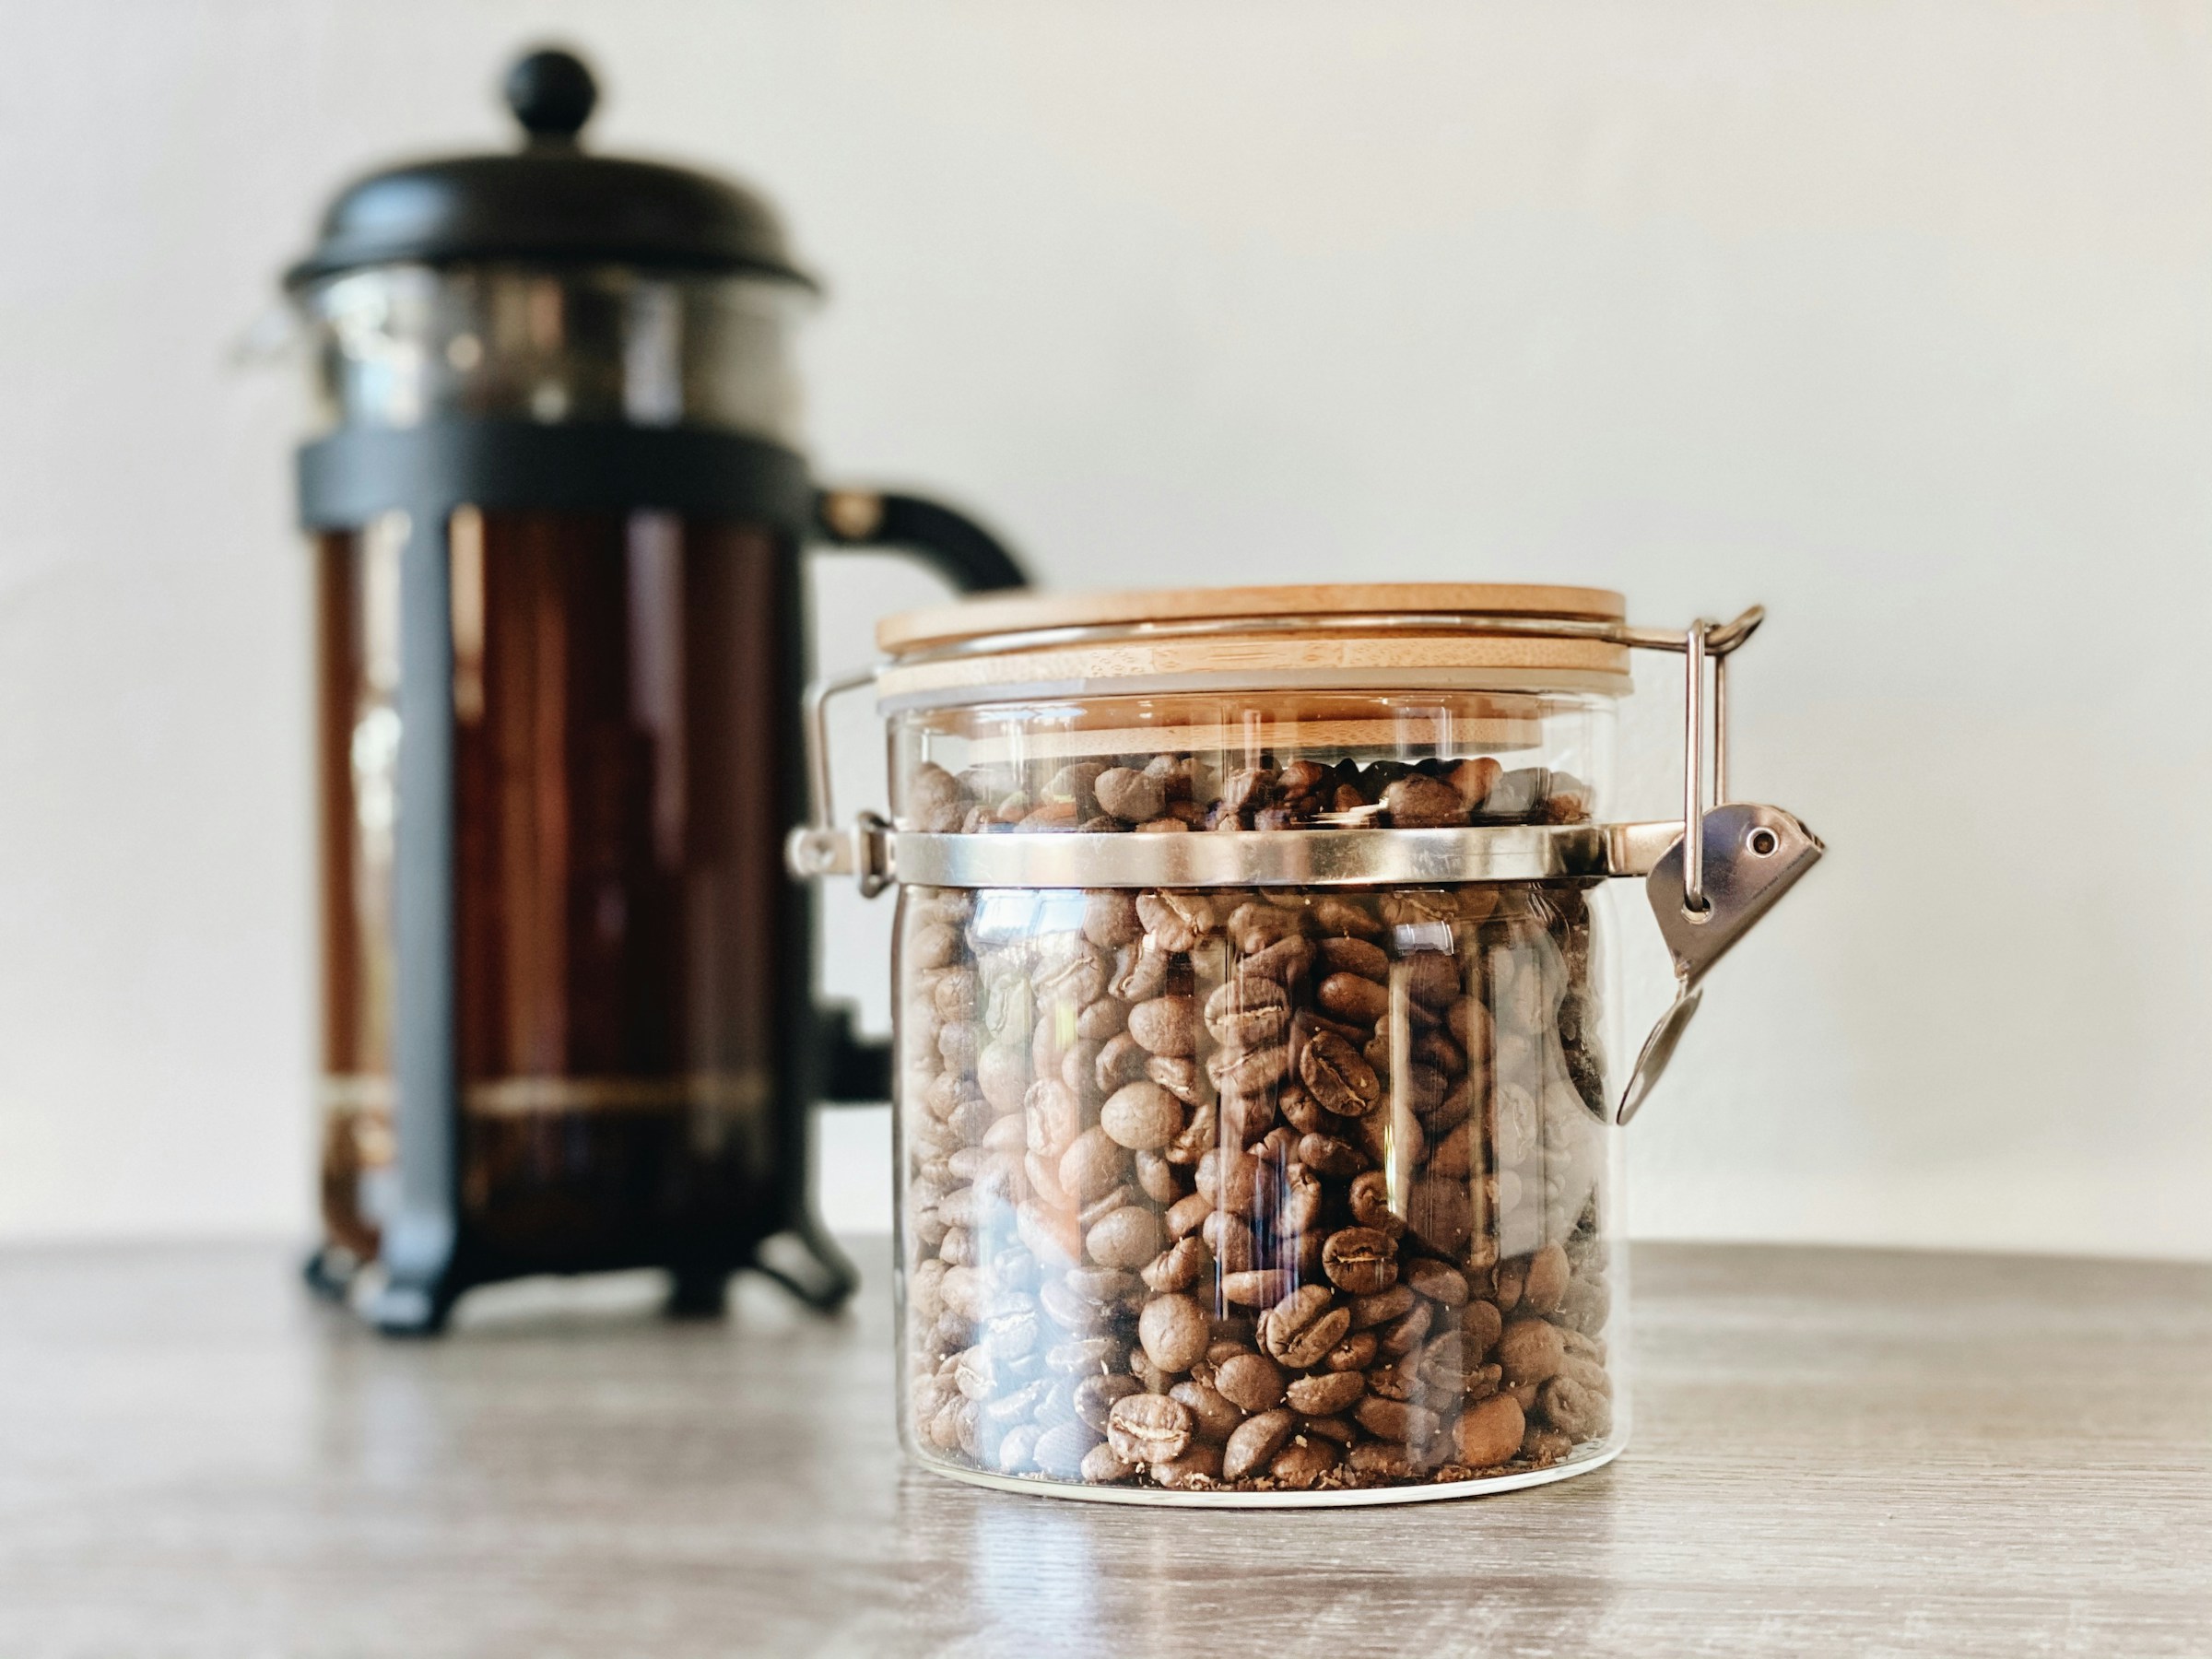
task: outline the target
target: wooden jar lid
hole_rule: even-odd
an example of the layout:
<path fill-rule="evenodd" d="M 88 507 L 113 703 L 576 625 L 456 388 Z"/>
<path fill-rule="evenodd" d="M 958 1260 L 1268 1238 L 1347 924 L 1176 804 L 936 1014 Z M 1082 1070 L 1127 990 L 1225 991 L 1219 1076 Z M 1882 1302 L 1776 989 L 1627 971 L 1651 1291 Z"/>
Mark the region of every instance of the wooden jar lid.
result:
<path fill-rule="evenodd" d="M 900 614 L 878 624 L 877 643 L 892 659 L 877 688 L 885 702 L 907 706 L 966 702 L 1028 690 L 1059 696 L 1142 694 L 1191 687 L 1192 677 L 1248 689 L 1628 690 L 1629 649 L 1611 639 L 1485 631 L 1467 626 L 1483 618 L 1594 624 L 1620 623 L 1626 615 L 1622 596 L 1612 591 L 1566 586 L 1456 583 L 1363 583 L 1010 595 Z M 1373 620 L 1403 617 L 1403 628 Z"/>

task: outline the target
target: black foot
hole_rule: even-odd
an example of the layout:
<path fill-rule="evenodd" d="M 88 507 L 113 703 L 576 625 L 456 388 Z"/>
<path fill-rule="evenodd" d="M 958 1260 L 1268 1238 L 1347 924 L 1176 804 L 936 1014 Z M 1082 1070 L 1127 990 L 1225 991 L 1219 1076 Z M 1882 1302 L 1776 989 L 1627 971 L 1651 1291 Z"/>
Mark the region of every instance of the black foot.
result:
<path fill-rule="evenodd" d="M 301 1275 L 306 1287 L 320 1299 L 338 1304 L 347 1302 L 350 1285 L 359 1265 L 350 1253 L 325 1244 L 312 1253 L 302 1265 Z"/>
<path fill-rule="evenodd" d="M 683 1319 L 719 1319 L 725 1313 L 729 1270 L 725 1265 L 707 1267 L 678 1267 L 674 1269 L 665 1311 L 669 1317 Z"/>
<path fill-rule="evenodd" d="M 432 1336 L 443 1333 L 456 1296 L 442 1287 L 432 1288 L 393 1282 L 385 1284 L 370 1298 L 363 1313 L 373 1326 L 385 1335 L 402 1336 Z"/>
<path fill-rule="evenodd" d="M 756 1254 L 753 1265 L 812 1307 L 824 1312 L 836 1310 L 848 1300 L 859 1285 L 857 1269 L 810 1216 L 785 1231 L 763 1241 Z"/>

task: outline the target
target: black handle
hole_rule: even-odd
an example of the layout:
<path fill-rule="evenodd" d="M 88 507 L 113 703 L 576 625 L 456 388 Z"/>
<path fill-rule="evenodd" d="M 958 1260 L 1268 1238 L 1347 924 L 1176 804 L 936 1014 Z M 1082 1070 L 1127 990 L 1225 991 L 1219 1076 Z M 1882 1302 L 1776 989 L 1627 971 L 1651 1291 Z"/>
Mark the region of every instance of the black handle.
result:
<path fill-rule="evenodd" d="M 912 553 L 962 592 L 976 593 L 1027 587 L 1028 577 L 1008 549 L 987 529 L 964 514 L 923 498 L 862 489 L 827 489 L 817 493 L 814 516 L 818 531 L 828 543 L 843 547 L 877 547 Z M 850 1007 L 832 1004 L 818 1010 L 827 1054 L 821 1104 L 872 1103 L 888 1099 L 892 1089 L 889 1043 L 862 1037 L 853 1030 Z"/>
<path fill-rule="evenodd" d="M 951 509 L 919 497 L 860 489 L 825 489 L 816 497 L 815 519 L 819 533 L 832 545 L 849 547 L 880 547 L 909 552 L 932 567 L 961 592 L 977 593 L 1028 586 L 1028 577 L 1007 548 L 981 524 Z"/>

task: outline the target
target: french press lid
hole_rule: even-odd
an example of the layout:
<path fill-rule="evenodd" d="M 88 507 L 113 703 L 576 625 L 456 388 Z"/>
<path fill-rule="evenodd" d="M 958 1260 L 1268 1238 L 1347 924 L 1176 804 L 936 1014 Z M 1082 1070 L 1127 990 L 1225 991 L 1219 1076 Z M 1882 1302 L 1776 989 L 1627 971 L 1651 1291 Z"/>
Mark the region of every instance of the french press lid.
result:
<path fill-rule="evenodd" d="M 505 79 L 505 99 L 523 130 L 524 143 L 517 152 L 430 159 L 378 171 L 350 185 L 333 202 L 323 220 L 316 247 L 285 275 L 289 290 L 354 268 L 399 263 L 442 264 L 491 260 L 626 265 L 666 270 L 755 275 L 813 288 L 817 283 L 793 261 L 778 215 L 760 195 L 731 181 L 669 164 L 584 153 L 578 139 L 599 98 L 594 77 L 579 57 L 547 48 L 516 61 Z"/>

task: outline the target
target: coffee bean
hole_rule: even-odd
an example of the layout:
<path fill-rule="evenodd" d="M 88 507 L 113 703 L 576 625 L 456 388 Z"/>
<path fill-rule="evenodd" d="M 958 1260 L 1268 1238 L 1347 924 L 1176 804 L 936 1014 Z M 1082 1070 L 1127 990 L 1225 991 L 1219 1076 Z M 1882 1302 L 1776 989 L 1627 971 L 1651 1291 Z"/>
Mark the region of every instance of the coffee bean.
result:
<path fill-rule="evenodd" d="M 1206 1488 L 1218 1484 L 1222 1473 L 1222 1449 L 1210 1442 L 1194 1441 L 1180 1457 L 1155 1463 L 1149 1471 L 1155 1483 L 1167 1489 Z"/>
<path fill-rule="evenodd" d="M 1199 1284 L 1208 1274 L 1213 1265 L 1211 1254 L 1201 1238 L 1186 1237 L 1172 1244 L 1141 1270 L 1141 1276 L 1149 1289 L 1161 1293 L 1189 1289 Z"/>
<path fill-rule="evenodd" d="M 1248 1270 L 1224 1271 L 1221 1281 L 1221 1293 L 1225 1301 L 1241 1306 L 1271 1308 L 1295 1287 L 1295 1275 L 1282 1270 Z"/>
<path fill-rule="evenodd" d="M 1101 1105 L 1096 1131 L 1120 1147 L 1136 1150 L 1157 1150 L 1170 1144 L 1184 1126 L 1183 1104 L 1157 1083 L 1147 1080 L 1124 1084 Z"/>
<path fill-rule="evenodd" d="M 1472 1356 L 1478 1359 L 1488 1354 L 1497 1343 L 1502 1331 L 1503 1318 L 1494 1303 L 1478 1300 L 1468 1302 L 1460 1312 L 1460 1327 Z"/>
<path fill-rule="evenodd" d="M 1284 1371 L 1272 1360 L 1258 1353 L 1246 1352 L 1234 1355 L 1219 1363 L 1215 1375 L 1215 1388 L 1226 1398 L 1245 1411 L 1267 1411 L 1283 1401 L 1285 1390 Z"/>
<path fill-rule="evenodd" d="M 1178 892 L 1147 892 L 1139 895 L 1136 907 L 1150 944 L 1162 953 L 1179 954 L 1190 951 L 1201 939 L 1210 935 L 1218 925 L 1209 900 L 1203 894 Z"/>
<path fill-rule="evenodd" d="M 1077 1204 L 1088 1204 L 1117 1189 L 1130 1171 L 1128 1152 L 1102 1127 L 1096 1124 L 1078 1135 L 1059 1160 L 1057 1173 L 1060 1189 Z"/>
<path fill-rule="evenodd" d="M 1530 1257 L 1525 1270 L 1521 1305 L 1531 1312 L 1549 1313 L 1559 1310 L 1571 1278 L 1571 1269 L 1565 1251 L 1557 1243 L 1548 1245 Z"/>
<path fill-rule="evenodd" d="M 1224 929 L 1238 955 L 1250 957 L 1286 938 L 1295 937 L 1302 931 L 1302 918 L 1299 912 L 1285 910 L 1262 902 L 1245 902 L 1231 912 Z"/>
<path fill-rule="evenodd" d="M 1190 1410 L 1182 1403 L 1164 1394 L 1134 1394 L 1115 1402 L 1111 1410 L 1107 1431 L 1108 1442 L 1118 1455 L 1132 1463 L 1154 1464 L 1175 1458 L 1186 1451 L 1192 1442 L 1194 1425 Z"/>
<path fill-rule="evenodd" d="M 1276 1485 L 1286 1489 L 1309 1490 L 1336 1466 L 1341 1453 L 1326 1440 L 1301 1436 L 1294 1439 L 1278 1453 L 1268 1466 L 1267 1476 Z"/>
<path fill-rule="evenodd" d="M 1286 1396 L 1288 1405 L 1297 1411 L 1312 1416 L 1332 1416 L 1349 1409 L 1367 1391 L 1365 1376 L 1356 1371 L 1327 1372 L 1296 1379 L 1288 1385 Z"/>
<path fill-rule="evenodd" d="M 1553 1426 L 1574 1441 L 1600 1438 L 1611 1430 L 1612 1405 L 1605 1394 L 1571 1377 L 1559 1374 L 1544 1382 L 1538 1394 L 1541 1408 Z"/>
<path fill-rule="evenodd" d="M 1413 1444 L 1426 1441 L 1435 1434 L 1438 1425 L 1436 1415 L 1424 1406 L 1371 1394 L 1361 1400 L 1352 1412 L 1355 1421 L 1380 1439 Z"/>
<path fill-rule="evenodd" d="M 1210 1338 L 1209 1320 L 1204 1309 L 1190 1296 L 1178 1293 L 1158 1294 L 1145 1304 L 1138 1320 L 1138 1338 L 1147 1356 L 1165 1373 L 1185 1372 L 1204 1356 Z"/>
<path fill-rule="evenodd" d="M 1283 984 L 1263 978 L 1241 976 L 1224 982 L 1212 993 L 1205 1006 L 1205 1019 L 1207 1030 L 1218 1043 L 1238 1049 L 1262 1048 L 1281 1036 L 1290 1024 L 1289 993 Z"/>
<path fill-rule="evenodd" d="M 1322 1175 L 1338 1179 L 1347 1178 L 1368 1169 L 1367 1156 L 1351 1143 L 1324 1134 L 1308 1134 L 1301 1137 L 1298 1148 L 1298 1157 L 1301 1164 Z"/>
<path fill-rule="evenodd" d="M 1094 1224 L 1085 1235 L 1085 1247 L 1091 1259 L 1102 1266 L 1133 1269 L 1147 1264 L 1159 1251 L 1164 1241 L 1159 1213 L 1137 1204 L 1126 1204 L 1115 1209 Z"/>
<path fill-rule="evenodd" d="M 1542 1319 L 1523 1317 L 1507 1322 L 1497 1343 L 1497 1356 L 1510 1384 L 1539 1383 L 1558 1373 L 1565 1359 L 1564 1344 L 1559 1330 Z"/>
<path fill-rule="evenodd" d="M 1184 1105 L 1199 1105 L 1210 1098 L 1210 1088 L 1198 1062 L 1192 1056 L 1153 1055 L 1146 1061 L 1145 1077 L 1166 1090 Z"/>
<path fill-rule="evenodd" d="M 1323 1007 L 1338 1018 L 1371 1025 L 1384 1019 L 1390 1011 L 1390 995 L 1386 986 L 1351 972 L 1336 972 L 1323 981 L 1317 990 L 1317 999 Z"/>
<path fill-rule="evenodd" d="M 1218 1088 L 1226 1093 L 1255 1095 L 1273 1088 L 1289 1072 L 1289 1049 L 1284 1044 L 1276 1044 L 1256 1049 L 1218 1049 L 1207 1059 L 1206 1071 Z"/>
<path fill-rule="evenodd" d="M 1078 1477 L 1088 1484 L 1114 1484 L 1125 1481 L 1134 1477 L 1139 1465 L 1124 1458 L 1109 1444 L 1101 1443 L 1093 1447 L 1084 1456 L 1078 1469 Z"/>
<path fill-rule="evenodd" d="M 1032 1453 L 1036 1465 L 1047 1474 L 1062 1478 L 1070 1478 L 1078 1473 L 1084 1458 L 1098 1441 L 1097 1433 L 1077 1420 L 1055 1425 L 1039 1436 Z"/>
<path fill-rule="evenodd" d="M 1398 1278 L 1395 1245 L 1386 1234 L 1366 1228 L 1347 1228 L 1331 1234 L 1324 1244 L 1323 1267 L 1333 1285 L 1353 1296 L 1373 1295 L 1390 1288 Z"/>
<path fill-rule="evenodd" d="M 1407 1313 L 1416 1304 L 1416 1294 L 1408 1288 L 1402 1284 L 1375 1294 L 1355 1297 L 1348 1303 L 1351 1327 L 1357 1331 L 1382 1325 Z"/>
<path fill-rule="evenodd" d="M 1383 1095 L 1376 1073 L 1349 1043 L 1330 1031 L 1314 1036 L 1305 1046 L 1299 1062 L 1299 1074 L 1307 1090 L 1324 1109 L 1343 1115 L 1360 1116 L 1378 1106 Z"/>
<path fill-rule="evenodd" d="M 1255 1474 L 1268 1465 L 1288 1441 L 1300 1422 L 1296 1411 L 1279 1408 L 1264 1411 L 1243 1421 L 1229 1435 L 1222 1463 L 1222 1477 L 1236 1481 Z"/>
<path fill-rule="evenodd" d="M 1166 805 L 1165 781 L 1142 771 L 1118 767 L 1099 772 L 1093 786 L 1098 804 L 1109 814 L 1130 824 L 1147 821 L 1159 816 Z"/>
<path fill-rule="evenodd" d="M 1468 1406 L 1456 1420 L 1453 1430 L 1454 1449 L 1460 1461 L 1473 1468 L 1488 1468 L 1507 1462 L 1519 1453 L 1526 1426 L 1521 1407 L 1511 1395 L 1499 1394 Z"/>
<path fill-rule="evenodd" d="M 1430 828 L 1464 825 L 1468 819 L 1468 806 L 1453 784 L 1415 772 L 1392 782 L 1382 791 L 1382 803 L 1395 828 Z"/>
<path fill-rule="evenodd" d="M 1347 974 L 1386 985 L 1389 977 L 1390 959 L 1382 949 L 1367 939 L 1343 936 L 1331 936 L 1318 940 L 1315 949 L 1317 960 L 1324 979 Z"/>
<path fill-rule="evenodd" d="M 1287 985 L 1303 977 L 1314 959 L 1314 944 L 1302 936 L 1288 937 L 1243 958 L 1238 964 L 1237 974 L 1240 980 L 1274 982 Z"/>
<path fill-rule="evenodd" d="M 1258 1332 L 1262 1347 L 1273 1357 L 1296 1370 L 1314 1365 L 1347 1334 L 1350 1313 L 1335 1304 L 1326 1287 L 1308 1285 L 1291 1292 L 1262 1314 Z"/>
<path fill-rule="evenodd" d="M 1104 1433 L 1112 1407 L 1120 1400 L 1139 1392 L 1139 1386 L 1135 1378 L 1125 1374 L 1103 1374 L 1085 1377 L 1075 1386 L 1073 1403 L 1077 1418 L 1091 1428 Z"/>
<path fill-rule="evenodd" d="M 1194 1378 L 1179 1382 L 1169 1390 L 1169 1396 L 1185 1406 L 1192 1415 L 1194 1439 L 1219 1445 L 1226 1441 L 1243 1420 L 1245 1414 L 1209 1385 Z"/>
<path fill-rule="evenodd" d="M 1406 1265 L 1404 1273 L 1405 1281 L 1417 1292 L 1448 1309 L 1462 1307 L 1468 1300 L 1469 1288 L 1465 1276 L 1446 1263 L 1429 1258 L 1418 1258 Z"/>
<path fill-rule="evenodd" d="M 1373 1362 L 1379 1348 L 1379 1341 L 1373 1331 L 1357 1331 L 1348 1335 L 1326 1355 L 1323 1363 L 1331 1371 L 1364 1371 Z"/>

